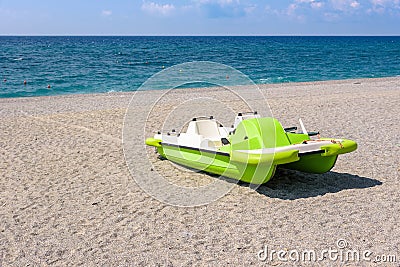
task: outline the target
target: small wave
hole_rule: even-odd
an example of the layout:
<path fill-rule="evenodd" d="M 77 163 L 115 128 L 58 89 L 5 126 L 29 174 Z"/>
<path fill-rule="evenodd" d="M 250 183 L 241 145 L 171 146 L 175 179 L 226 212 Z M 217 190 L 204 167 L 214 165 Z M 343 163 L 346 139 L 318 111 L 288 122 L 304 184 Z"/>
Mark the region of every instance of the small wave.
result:
<path fill-rule="evenodd" d="M 122 91 L 111 89 L 112 90 L 108 90 L 107 93 L 109 94 L 122 92 Z"/>
<path fill-rule="evenodd" d="M 260 78 L 259 81 L 262 84 L 266 84 L 283 83 L 295 81 L 289 77 L 285 77 L 279 76 L 278 77 Z"/>
<path fill-rule="evenodd" d="M 19 58 L 12 59 L 15 61 L 22 61 L 24 59 L 21 57 Z"/>
<path fill-rule="evenodd" d="M 258 80 L 262 83 L 267 83 L 271 81 L 271 78 L 261 78 Z"/>

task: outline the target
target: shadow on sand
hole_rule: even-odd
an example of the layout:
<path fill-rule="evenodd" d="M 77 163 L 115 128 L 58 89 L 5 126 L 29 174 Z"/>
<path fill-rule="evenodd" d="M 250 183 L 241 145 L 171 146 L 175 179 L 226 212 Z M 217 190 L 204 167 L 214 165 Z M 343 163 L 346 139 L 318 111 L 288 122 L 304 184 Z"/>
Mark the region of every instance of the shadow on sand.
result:
<path fill-rule="evenodd" d="M 254 185 L 226 177 L 213 174 L 182 166 L 191 170 L 202 173 L 227 182 L 237 184 L 241 186 L 253 188 L 257 192 L 271 198 L 277 198 L 285 200 L 292 200 L 321 196 L 330 193 L 336 193 L 341 191 L 351 189 L 363 189 L 372 187 L 382 185 L 381 181 L 374 179 L 346 173 L 329 172 L 321 174 L 316 174 L 306 173 L 298 171 L 280 168 L 277 169 L 275 174 L 270 181 L 262 185 Z"/>
<path fill-rule="evenodd" d="M 312 174 L 289 170 L 282 169 L 278 169 L 272 180 L 265 184 L 258 187 L 256 190 L 259 193 L 272 198 L 277 198 L 287 200 L 291 200 L 320 196 L 329 193 L 334 193 L 349 189 L 360 189 L 373 187 L 383 184 L 380 181 L 370 178 L 344 173 L 329 172 L 322 174 Z M 243 183 L 238 183 L 243 186 L 249 186 L 249 184 Z"/>

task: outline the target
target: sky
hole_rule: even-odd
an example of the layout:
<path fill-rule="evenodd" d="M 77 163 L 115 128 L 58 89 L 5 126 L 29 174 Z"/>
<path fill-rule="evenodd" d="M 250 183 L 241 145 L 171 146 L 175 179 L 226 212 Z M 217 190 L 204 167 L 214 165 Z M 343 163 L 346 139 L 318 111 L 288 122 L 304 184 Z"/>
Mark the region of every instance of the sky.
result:
<path fill-rule="evenodd" d="M 113 0 L 0 0 L 0 35 L 400 35 L 400 0 L 242 0 Z"/>

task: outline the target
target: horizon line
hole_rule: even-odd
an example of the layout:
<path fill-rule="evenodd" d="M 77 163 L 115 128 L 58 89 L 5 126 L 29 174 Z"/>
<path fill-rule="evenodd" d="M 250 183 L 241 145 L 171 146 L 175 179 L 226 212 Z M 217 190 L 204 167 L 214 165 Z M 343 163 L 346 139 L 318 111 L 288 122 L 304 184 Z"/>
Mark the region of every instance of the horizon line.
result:
<path fill-rule="evenodd" d="M 399 37 L 400 34 L 264 34 L 250 34 L 246 35 L 238 34 L 237 35 L 233 34 L 181 34 L 183 35 L 175 34 L 0 34 L 0 37 Z"/>

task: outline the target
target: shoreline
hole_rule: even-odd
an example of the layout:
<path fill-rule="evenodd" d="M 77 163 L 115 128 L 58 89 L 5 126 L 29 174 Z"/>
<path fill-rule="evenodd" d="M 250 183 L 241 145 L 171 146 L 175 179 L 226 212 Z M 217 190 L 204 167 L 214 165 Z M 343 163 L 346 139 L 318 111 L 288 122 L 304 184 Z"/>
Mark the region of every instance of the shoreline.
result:
<path fill-rule="evenodd" d="M 352 82 L 369 81 L 391 81 L 400 79 L 400 75 L 398 76 L 394 76 L 375 78 L 356 78 L 337 80 L 310 81 L 304 82 L 292 82 L 282 83 L 260 84 L 254 84 L 261 89 L 272 88 L 288 87 L 292 87 L 310 85 L 323 85 L 328 83 L 331 84 L 340 84 Z M 134 94 L 137 90 L 133 91 L 119 92 L 90 93 L 79 93 L 48 95 L 50 96 L 35 96 L 13 97 L 8 97 L 0 98 L 0 102 L 4 100 L 17 99 L 23 99 L 42 98 L 67 97 L 82 96 L 119 95 Z M 211 89 L 214 87 L 202 87 L 196 88 L 180 88 L 177 90 L 192 90 Z M 171 89 L 155 89 L 153 90 L 145 90 L 148 91 L 166 91 Z M 231 86 L 234 87 L 246 87 L 246 85 L 241 86 Z"/>
<path fill-rule="evenodd" d="M 400 210 L 400 182 L 399 178 L 400 146 L 400 118 L 400 77 L 360 79 L 260 86 L 261 92 L 268 101 L 268 108 L 284 127 L 297 125 L 299 116 L 309 130 L 319 130 L 322 136 L 353 139 L 360 145 L 355 152 L 340 156 L 332 171 L 321 175 L 280 170 L 270 182 L 253 191 L 246 183 L 235 184 L 230 192 L 220 199 L 205 206 L 186 208 L 171 206 L 157 200 L 143 191 L 127 168 L 122 142 L 122 133 L 125 114 L 130 101 L 132 112 L 140 113 L 151 106 L 153 98 L 160 94 L 159 90 L 148 91 L 131 101 L 134 92 L 14 98 L 0 98 L 0 219 L 0 264 L 16 266 L 29 265 L 136 265 L 140 266 L 171 265 L 225 265 L 242 266 L 271 264 L 275 265 L 286 264 L 276 259 L 265 262 L 258 260 L 257 253 L 267 245 L 269 250 L 296 249 L 321 251 L 337 247 L 338 240 L 345 240 L 351 249 L 374 252 L 372 256 L 395 254 L 400 259 L 400 233 L 398 225 Z M 190 102 L 206 95 L 230 107 L 226 121 L 232 121 L 231 113 L 246 108 L 234 95 L 214 89 L 177 89 L 158 102 L 152 111 L 156 115 L 138 118 L 138 124 L 147 126 L 148 132 L 139 134 L 148 136 L 164 125 L 164 119 L 175 111 L 164 127 L 174 126 L 176 121 L 194 116 L 192 110 L 221 118 L 212 101 Z M 218 178 L 202 173 L 175 167 L 166 160 L 160 161 L 151 149 L 148 155 L 154 169 L 176 184 L 190 187 L 209 183 Z M 375 266 L 373 261 L 349 262 L 354 265 Z M 326 259 L 321 264 L 328 265 L 337 263 Z M 303 262 L 291 262 L 290 265 L 303 265 Z"/>

